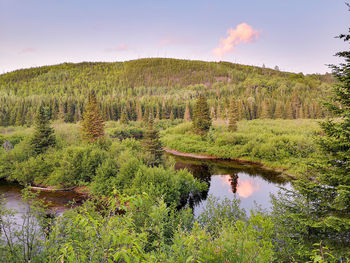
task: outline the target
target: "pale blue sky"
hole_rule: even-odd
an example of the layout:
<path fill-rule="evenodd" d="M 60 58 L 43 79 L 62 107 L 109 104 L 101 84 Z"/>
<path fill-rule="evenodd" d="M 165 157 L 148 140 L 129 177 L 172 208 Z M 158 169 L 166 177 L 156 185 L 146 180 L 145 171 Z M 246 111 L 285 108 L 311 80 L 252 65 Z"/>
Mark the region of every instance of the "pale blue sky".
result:
<path fill-rule="evenodd" d="M 281 70 L 308 73 L 323 73 L 330 70 L 325 64 L 338 63 L 333 53 L 349 47 L 334 36 L 347 31 L 350 26 L 350 14 L 343 0 L 255 0 L 248 1 L 221 0 L 178 0 L 174 1 L 166 0 L 123 1 L 113 0 L 0 0 L 0 73 L 22 68 L 68 62 L 95 61 L 121 61 L 146 57 L 167 57 L 213 61 L 222 60 L 260 66 L 264 63 L 268 67 L 279 66 Z M 241 41 L 220 58 L 213 54 L 213 50 L 219 46 L 220 39 L 227 37 L 226 33 L 231 27 L 234 31 L 238 25 L 245 22 L 258 35 L 248 41 Z"/>

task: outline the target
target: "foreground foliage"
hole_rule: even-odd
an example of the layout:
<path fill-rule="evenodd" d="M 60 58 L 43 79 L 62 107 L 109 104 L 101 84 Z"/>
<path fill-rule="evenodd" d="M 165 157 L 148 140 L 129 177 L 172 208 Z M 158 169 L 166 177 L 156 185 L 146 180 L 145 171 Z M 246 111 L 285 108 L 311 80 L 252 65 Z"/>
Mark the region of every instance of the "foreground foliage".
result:
<path fill-rule="evenodd" d="M 2 235 L 6 235 L 5 239 L 0 245 L 0 262 L 137 262 L 271 262 L 274 258 L 273 246 L 271 239 L 273 232 L 273 224 L 271 219 L 264 217 L 260 212 L 252 212 L 249 218 L 245 217 L 237 202 L 226 201 L 221 207 L 218 200 L 210 199 L 199 220 L 194 219 L 189 209 L 176 210 L 166 205 L 162 199 L 155 200 L 147 195 L 125 196 L 120 196 L 102 201 L 92 200 L 85 202 L 83 206 L 70 210 L 51 221 L 49 232 L 46 225 L 37 225 L 36 222 L 45 222 L 45 208 L 39 203 L 34 201 L 36 196 L 29 191 L 25 189 L 24 201 L 30 203 L 30 209 L 22 217 L 28 221 L 23 229 L 13 230 L 14 214 L 1 206 L 0 220 L 2 229 Z M 16 242 L 16 237 L 22 236 L 31 238 L 23 238 L 20 242 Z M 212 221 L 216 221 L 216 227 L 212 228 Z M 23 255 L 22 250 L 27 251 Z"/>

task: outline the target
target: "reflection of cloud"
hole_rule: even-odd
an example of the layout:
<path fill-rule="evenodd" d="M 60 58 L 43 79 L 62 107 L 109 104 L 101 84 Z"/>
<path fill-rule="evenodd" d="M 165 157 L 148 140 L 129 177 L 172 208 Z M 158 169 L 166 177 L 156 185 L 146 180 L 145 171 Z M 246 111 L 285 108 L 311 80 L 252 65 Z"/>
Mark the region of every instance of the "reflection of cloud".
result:
<path fill-rule="evenodd" d="M 28 47 L 23 49 L 19 52 L 20 54 L 27 53 L 33 53 L 37 51 L 37 49 L 36 48 Z"/>
<path fill-rule="evenodd" d="M 110 48 L 106 48 L 105 51 L 108 52 L 117 52 L 124 51 L 128 49 L 126 45 L 127 44 L 122 43 L 124 44 L 120 44 L 118 47 Z"/>
<path fill-rule="evenodd" d="M 241 180 L 238 178 L 237 192 L 239 196 L 243 198 L 247 198 L 260 189 L 260 185 L 258 185 L 252 180 Z M 220 175 L 220 177 L 219 177 L 223 186 L 228 185 L 228 186 L 232 186 L 231 179 L 230 175 Z M 230 188 L 230 193 L 232 193 L 232 191 Z"/>
<path fill-rule="evenodd" d="M 247 198 L 253 194 L 256 191 L 260 189 L 260 186 L 255 184 L 256 183 L 249 181 L 251 180 L 242 180 L 242 181 L 238 179 L 238 183 L 237 192 L 240 197 Z"/>
<path fill-rule="evenodd" d="M 258 35 L 259 37 L 259 32 L 255 30 L 249 25 L 245 23 L 240 23 L 242 24 L 237 25 L 236 29 L 234 29 L 230 28 L 227 32 L 228 36 L 225 38 L 221 38 L 218 47 L 217 47 L 213 50 L 213 54 L 217 57 L 221 58 L 226 54 L 232 51 L 238 44 L 243 43 L 247 43 L 252 42 L 257 39 Z"/>
<path fill-rule="evenodd" d="M 231 186 L 230 179 L 230 175 L 220 175 L 220 177 L 219 177 L 223 186 L 227 185 Z"/>

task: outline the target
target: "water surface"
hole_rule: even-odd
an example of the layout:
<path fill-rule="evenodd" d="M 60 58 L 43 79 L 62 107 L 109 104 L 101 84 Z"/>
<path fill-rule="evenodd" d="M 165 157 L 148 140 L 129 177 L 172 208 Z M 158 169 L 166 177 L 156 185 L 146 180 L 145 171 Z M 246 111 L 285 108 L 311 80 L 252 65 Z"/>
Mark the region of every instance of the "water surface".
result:
<path fill-rule="evenodd" d="M 244 164 L 233 161 L 224 161 L 200 160 L 175 156 L 176 164 L 174 169 L 187 169 L 193 174 L 195 178 L 207 183 L 208 187 L 208 192 L 204 193 L 194 201 L 193 206 L 195 215 L 199 214 L 206 203 L 206 199 L 209 194 L 222 199 L 226 197 L 230 199 L 237 198 L 241 200 L 241 207 L 248 211 L 257 205 L 264 209 L 268 210 L 271 208 L 270 195 L 275 194 L 279 191 L 281 186 L 287 188 L 291 188 L 289 181 L 276 171 L 264 169 L 261 166 Z"/>
<path fill-rule="evenodd" d="M 212 195 L 221 199 L 226 197 L 230 199 L 237 198 L 241 200 L 241 207 L 248 211 L 257 205 L 264 209 L 268 209 L 271 207 L 270 198 L 270 194 L 276 194 L 282 186 L 286 188 L 290 188 L 290 183 L 278 173 L 272 170 L 267 170 L 255 165 L 249 165 L 231 161 L 218 161 L 198 160 L 193 158 L 173 156 L 176 162 L 175 169 L 187 169 L 199 180 L 207 183 L 209 190 L 198 196 L 194 196 L 190 201 L 190 206 L 193 207 L 195 215 L 199 214 L 205 205 L 208 195 Z M 64 192 L 60 191 L 54 192 L 49 192 L 41 191 L 39 197 L 44 199 L 51 204 L 49 206 L 59 214 L 69 208 L 69 203 L 74 200 L 81 201 L 83 196 L 73 192 Z M 18 184 L 6 182 L 5 180 L 0 180 L 0 195 L 4 195 L 6 199 L 6 207 L 19 211 L 18 218 L 24 210 L 22 205 L 20 196 L 22 187 Z"/>

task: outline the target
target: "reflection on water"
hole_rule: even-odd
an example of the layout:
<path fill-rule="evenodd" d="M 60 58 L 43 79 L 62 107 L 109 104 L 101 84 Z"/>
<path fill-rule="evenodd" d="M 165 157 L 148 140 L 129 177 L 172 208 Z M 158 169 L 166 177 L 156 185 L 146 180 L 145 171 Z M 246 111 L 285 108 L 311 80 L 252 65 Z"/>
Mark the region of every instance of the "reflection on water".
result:
<path fill-rule="evenodd" d="M 208 191 L 198 196 L 193 196 L 190 200 L 189 205 L 194 208 L 195 215 L 198 215 L 205 205 L 207 196 L 212 195 L 221 199 L 228 198 L 232 199 L 236 197 L 241 200 L 241 207 L 248 211 L 257 205 L 264 209 L 268 209 L 271 207 L 270 200 L 270 194 L 275 194 L 280 190 L 279 185 L 289 189 L 290 185 L 287 180 L 278 173 L 274 171 L 264 169 L 258 166 L 247 165 L 231 161 L 207 161 L 178 157 L 174 157 L 176 161 L 175 169 L 187 169 L 199 180 L 208 184 Z"/>
<path fill-rule="evenodd" d="M 258 166 L 246 165 L 231 161 L 206 161 L 187 158 L 175 157 L 176 162 L 175 169 L 187 169 L 198 179 L 208 185 L 208 190 L 204 192 L 193 194 L 188 201 L 190 207 L 194 208 L 195 215 L 199 214 L 206 202 L 208 195 L 212 195 L 221 199 L 228 198 L 232 199 L 236 197 L 241 200 L 241 207 L 249 211 L 251 208 L 255 207 L 255 203 L 265 209 L 269 209 L 271 205 L 270 202 L 270 194 L 276 194 L 279 190 L 279 186 L 283 185 L 286 189 L 290 187 L 289 182 L 274 171 L 263 169 Z M 68 208 L 65 206 L 74 199 L 80 203 L 84 197 L 73 192 L 41 192 L 40 197 L 45 199 L 51 203 L 50 207 L 57 210 L 59 214 Z M 20 192 L 22 188 L 18 185 L 1 180 L 0 183 L 0 195 L 3 194 L 7 200 L 5 207 L 22 211 L 20 204 Z"/>
<path fill-rule="evenodd" d="M 69 208 L 69 205 L 73 200 L 79 203 L 83 200 L 83 196 L 73 192 L 60 192 L 58 191 L 54 192 L 50 192 L 40 191 L 39 198 L 45 199 L 45 201 L 51 209 L 56 211 L 59 214 Z M 13 209 L 19 211 L 20 214 L 23 210 L 21 202 L 21 191 L 23 187 L 17 184 L 13 183 L 6 182 L 5 180 L 0 180 L 0 198 L 5 197 L 6 201 L 5 205 L 7 209 Z"/>

